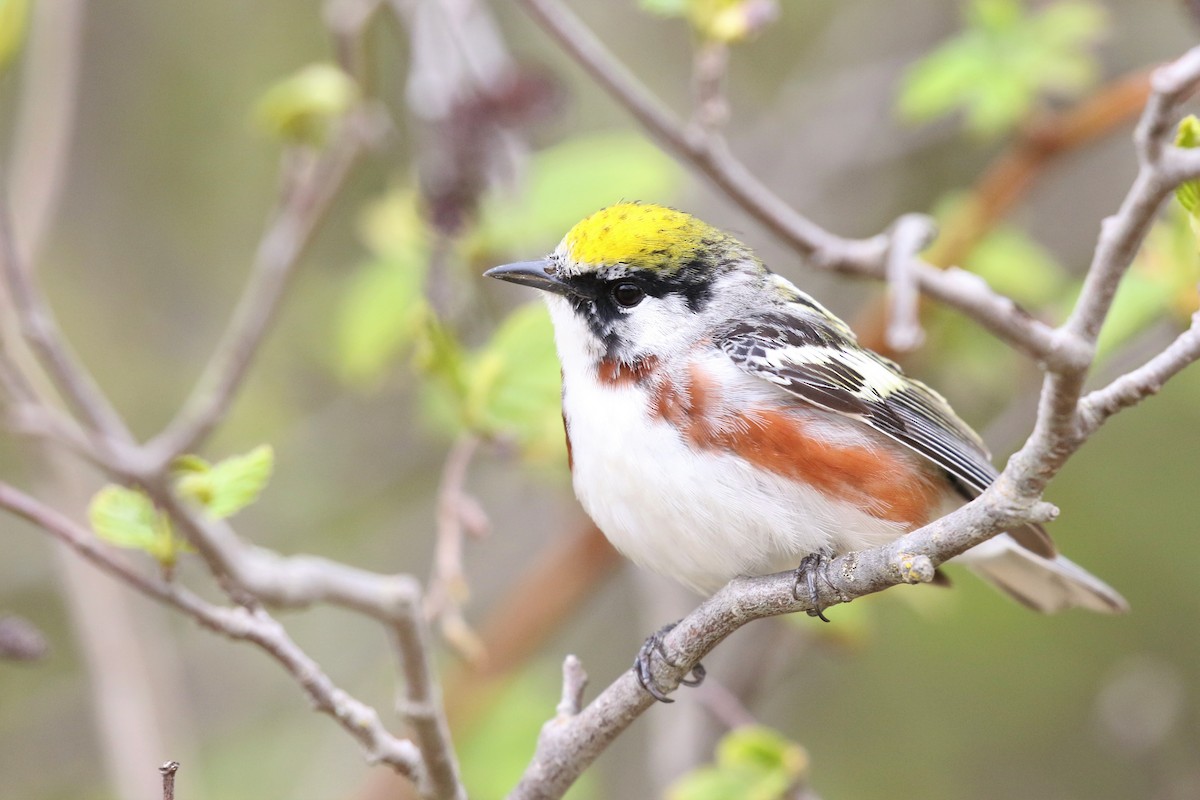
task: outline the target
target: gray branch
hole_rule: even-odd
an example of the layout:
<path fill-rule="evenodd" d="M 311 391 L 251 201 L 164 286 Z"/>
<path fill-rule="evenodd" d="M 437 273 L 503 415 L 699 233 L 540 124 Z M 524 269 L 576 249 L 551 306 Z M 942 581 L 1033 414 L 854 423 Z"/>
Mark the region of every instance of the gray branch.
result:
<path fill-rule="evenodd" d="M 11 486 L 0 481 L 0 507 L 36 525 L 64 543 L 93 565 L 156 601 L 175 608 L 207 629 L 231 639 L 250 642 L 266 652 L 294 677 L 319 711 L 332 717 L 361 744 L 370 760 L 389 765 L 421 786 L 427 782 L 426 770 L 418 748 L 411 742 L 394 737 L 383 726 L 375 710 L 338 688 L 313 660 L 291 640 L 281 625 L 260 608 L 215 606 L 177 585 L 142 574 L 122 560 L 87 529 Z"/>

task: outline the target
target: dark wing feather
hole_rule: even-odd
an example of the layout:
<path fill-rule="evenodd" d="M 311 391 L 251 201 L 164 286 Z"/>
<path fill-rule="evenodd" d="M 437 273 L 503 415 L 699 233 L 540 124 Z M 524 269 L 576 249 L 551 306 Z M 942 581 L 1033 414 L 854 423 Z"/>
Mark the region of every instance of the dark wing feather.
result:
<path fill-rule="evenodd" d="M 983 441 L 956 415 L 942 396 L 919 382 L 906 377 L 896 364 L 858 345 L 848 327 L 817 305 L 790 303 L 785 306 L 744 319 L 715 334 L 714 341 L 736 364 L 751 374 L 775 384 L 806 403 L 859 420 L 919 454 L 945 471 L 961 494 L 969 499 L 979 495 L 998 476 Z M 1055 556 L 1052 542 L 1041 527 L 1032 525 L 1012 533 L 1026 548 L 1048 557 Z"/>

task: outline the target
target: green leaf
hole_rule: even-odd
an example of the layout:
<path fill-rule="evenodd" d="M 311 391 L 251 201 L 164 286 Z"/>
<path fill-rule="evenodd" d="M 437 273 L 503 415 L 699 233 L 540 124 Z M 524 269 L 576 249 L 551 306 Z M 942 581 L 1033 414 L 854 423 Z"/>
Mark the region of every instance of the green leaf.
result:
<path fill-rule="evenodd" d="M 639 6 L 644 11 L 661 16 L 668 17 L 678 17 L 686 14 L 688 6 L 688 0 L 639 0 Z"/>
<path fill-rule="evenodd" d="M 1003 224 L 993 229 L 971 252 L 961 266 L 983 277 L 993 288 L 1027 306 L 1040 307 L 1057 300 L 1067 288 L 1068 280 L 1066 273 L 1050 253 L 1015 226 Z"/>
<path fill-rule="evenodd" d="M 151 499 L 141 491 L 110 484 L 101 489 L 89 503 L 88 514 L 91 526 L 100 539 L 121 548 L 139 550 L 152 556 L 165 567 L 173 566 L 180 552 L 191 551 L 186 542 L 175 536 L 168 517 L 156 507 Z"/>
<path fill-rule="evenodd" d="M 988 137 L 1005 132 L 1025 119 L 1044 95 L 1075 95 L 1094 84 L 1099 71 L 1093 48 L 1107 28 L 1107 15 L 1098 4 L 1077 0 L 1061 0 L 1031 11 L 1019 0 L 975 0 L 967 9 L 965 29 L 909 68 L 902 80 L 896 108 L 902 117 L 912 122 L 922 122 L 960 110 L 970 131 Z"/>
<path fill-rule="evenodd" d="M 326 142 L 335 122 L 358 101 L 359 94 L 356 82 L 338 67 L 327 63 L 319 63 L 308 66 L 270 87 L 256 104 L 255 117 L 260 127 L 269 134 L 285 142 L 320 147 Z"/>
<path fill-rule="evenodd" d="M 561 391 L 560 370 L 554 346 L 553 328 L 544 305 L 536 301 L 517 308 L 503 321 L 490 340 L 473 358 L 463 374 L 467 383 L 465 411 L 469 427 L 486 435 L 512 438 L 532 455 L 544 457 L 561 453 L 562 441 L 560 405 Z"/>
<path fill-rule="evenodd" d="M 28 28 L 28 19 L 30 4 L 29 0 L 0 0 L 0 71 L 7 67 L 23 47 Z"/>
<path fill-rule="evenodd" d="M 248 453 L 228 458 L 213 465 L 206 475 L 211 487 L 211 498 L 206 505 L 208 513 L 215 518 L 221 519 L 231 516 L 256 501 L 272 474 L 274 463 L 273 449 L 268 445 L 261 445 Z"/>
<path fill-rule="evenodd" d="M 805 750 L 773 730 L 762 726 L 746 726 L 731 731 L 717 745 L 715 764 L 701 768 L 676 781 L 667 791 L 668 800 L 781 800 L 808 772 L 809 759 Z"/>
<path fill-rule="evenodd" d="M 423 330 L 429 321 L 429 311 L 423 291 L 427 260 L 414 254 L 409 258 L 395 257 L 372 262 L 359 269 L 353 277 L 338 304 L 334 331 L 338 371 L 343 379 L 353 384 L 366 385 L 378 380 Z"/>
<path fill-rule="evenodd" d="M 389 190 L 366 206 L 359 220 L 359 235 L 368 248 L 381 258 L 407 260 L 419 257 L 427 258 L 428 249 L 428 238 L 425 224 L 420 213 L 418 192 L 409 186 Z"/>
<path fill-rule="evenodd" d="M 808 768 L 808 755 L 802 747 L 782 736 L 779 732 L 764 726 L 751 725 L 738 728 L 730 732 L 717 744 L 716 759 L 718 764 L 747 766 L 765 770 L 779 771 L 792 778 L 801 777 Z"/>
<path fill-rule="evenodd" d="M 572 225 L 598 209 L 623 199 L 666 200 L 682 179 L 679 167 L 659 149 L 643 137 L 625 132 L 613 132 L 572 138 L 536 154 L 531 162 L 527 186 L 520 197 L 492 196 L 485 205 L 482 217 L 482 237 L 491 249 L 506 252 L 549 251 Z"/>
<path fill-rule="evenodd" d="M 1200 146 L 1200 120 L 1194 115 L 1187 115 L 1179 124 L 1175 141 L 1177 147 L 1188 149 L 1193 149 Z M 1176 189 L 1176 196 L 1178 201 L 1191 216 L 1195 217 L 1200 203 L 1200 180 L 1193 179 L 1180 184 Z"/>
<path fill-rule="evenodd" d="M 472 800 L 501 800 L 520 779 L 545 720 L 545 709 L 552 708 L 557 700 L 553 695 L 554 679 L 548 670 L 536 669 L 520 673 L 499 691 L 499 696 L 488 700 L 491 706 L 484 717 L 474 723 L 461 739 L 458 749 L 463 781 Z M 592 772 L 586 772 L 567 794 L 568 800 L 582 800 L 599 797 Z M 462 735 L 456 730 L 456 744 Z"/>

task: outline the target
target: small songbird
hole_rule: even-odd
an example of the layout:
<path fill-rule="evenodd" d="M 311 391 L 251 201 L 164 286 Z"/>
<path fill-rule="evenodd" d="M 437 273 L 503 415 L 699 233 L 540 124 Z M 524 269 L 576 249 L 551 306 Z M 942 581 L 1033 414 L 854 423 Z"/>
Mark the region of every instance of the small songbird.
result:
<path fill-rule="evenodd" d="M 845 323 L 761 262 L 744 243 L 688 214 L 655 204 L 621 203 L 597 212 L 575 225 L 549 257 L 493 268 L 486 275 L 543 290 L 554 326 L 563 379 L 563 409 L 574 487 L 580 503 L 616 548 L 636 563 L 707 594 L 734 578 L 796 569 L 800 562 L 884 544 L 937 518 L 981 493 L 998 476 L 985 445 L 936 391 L 905 375 L 896 364 L 861 346 Z M 956 559 L 1023 604 L 1047 613 L 1077 606 L 1099 612 L 1124 612 L 1128 604 L 1111 587 L 1059 554 L 1040 525 L 1028 525 L 980 544 Z M 656 643 L 650 638 L 637 663 L 639 677 L 652 695 L 664 699 L 648 678 L 645 658 Z"/>

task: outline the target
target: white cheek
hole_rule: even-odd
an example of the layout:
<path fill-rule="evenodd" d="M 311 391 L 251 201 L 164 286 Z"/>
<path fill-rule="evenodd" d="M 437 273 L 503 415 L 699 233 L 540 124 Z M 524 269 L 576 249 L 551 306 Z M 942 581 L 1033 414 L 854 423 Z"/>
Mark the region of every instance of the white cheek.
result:
<path fill-rule="evenodd" d="M 619 334 L 633 355 L 676 353 L 688 351 L 698 337 L 701 319 L 687 307 L 686 301 L 678 295 L 668 295 L 662 298 L 647 297 L 620 320 Z"/>
<path fill-rule="evenodd" d="M 592 333 L 585 322 L 578 316 L 569 301 L 557 295 L 547 294 L 545 299 L 554 328 L 556 345 L 560 360 L 565 370 L 570 366 L 580 366 L 593 363 L 603 356 L 603 345 Z"/>

